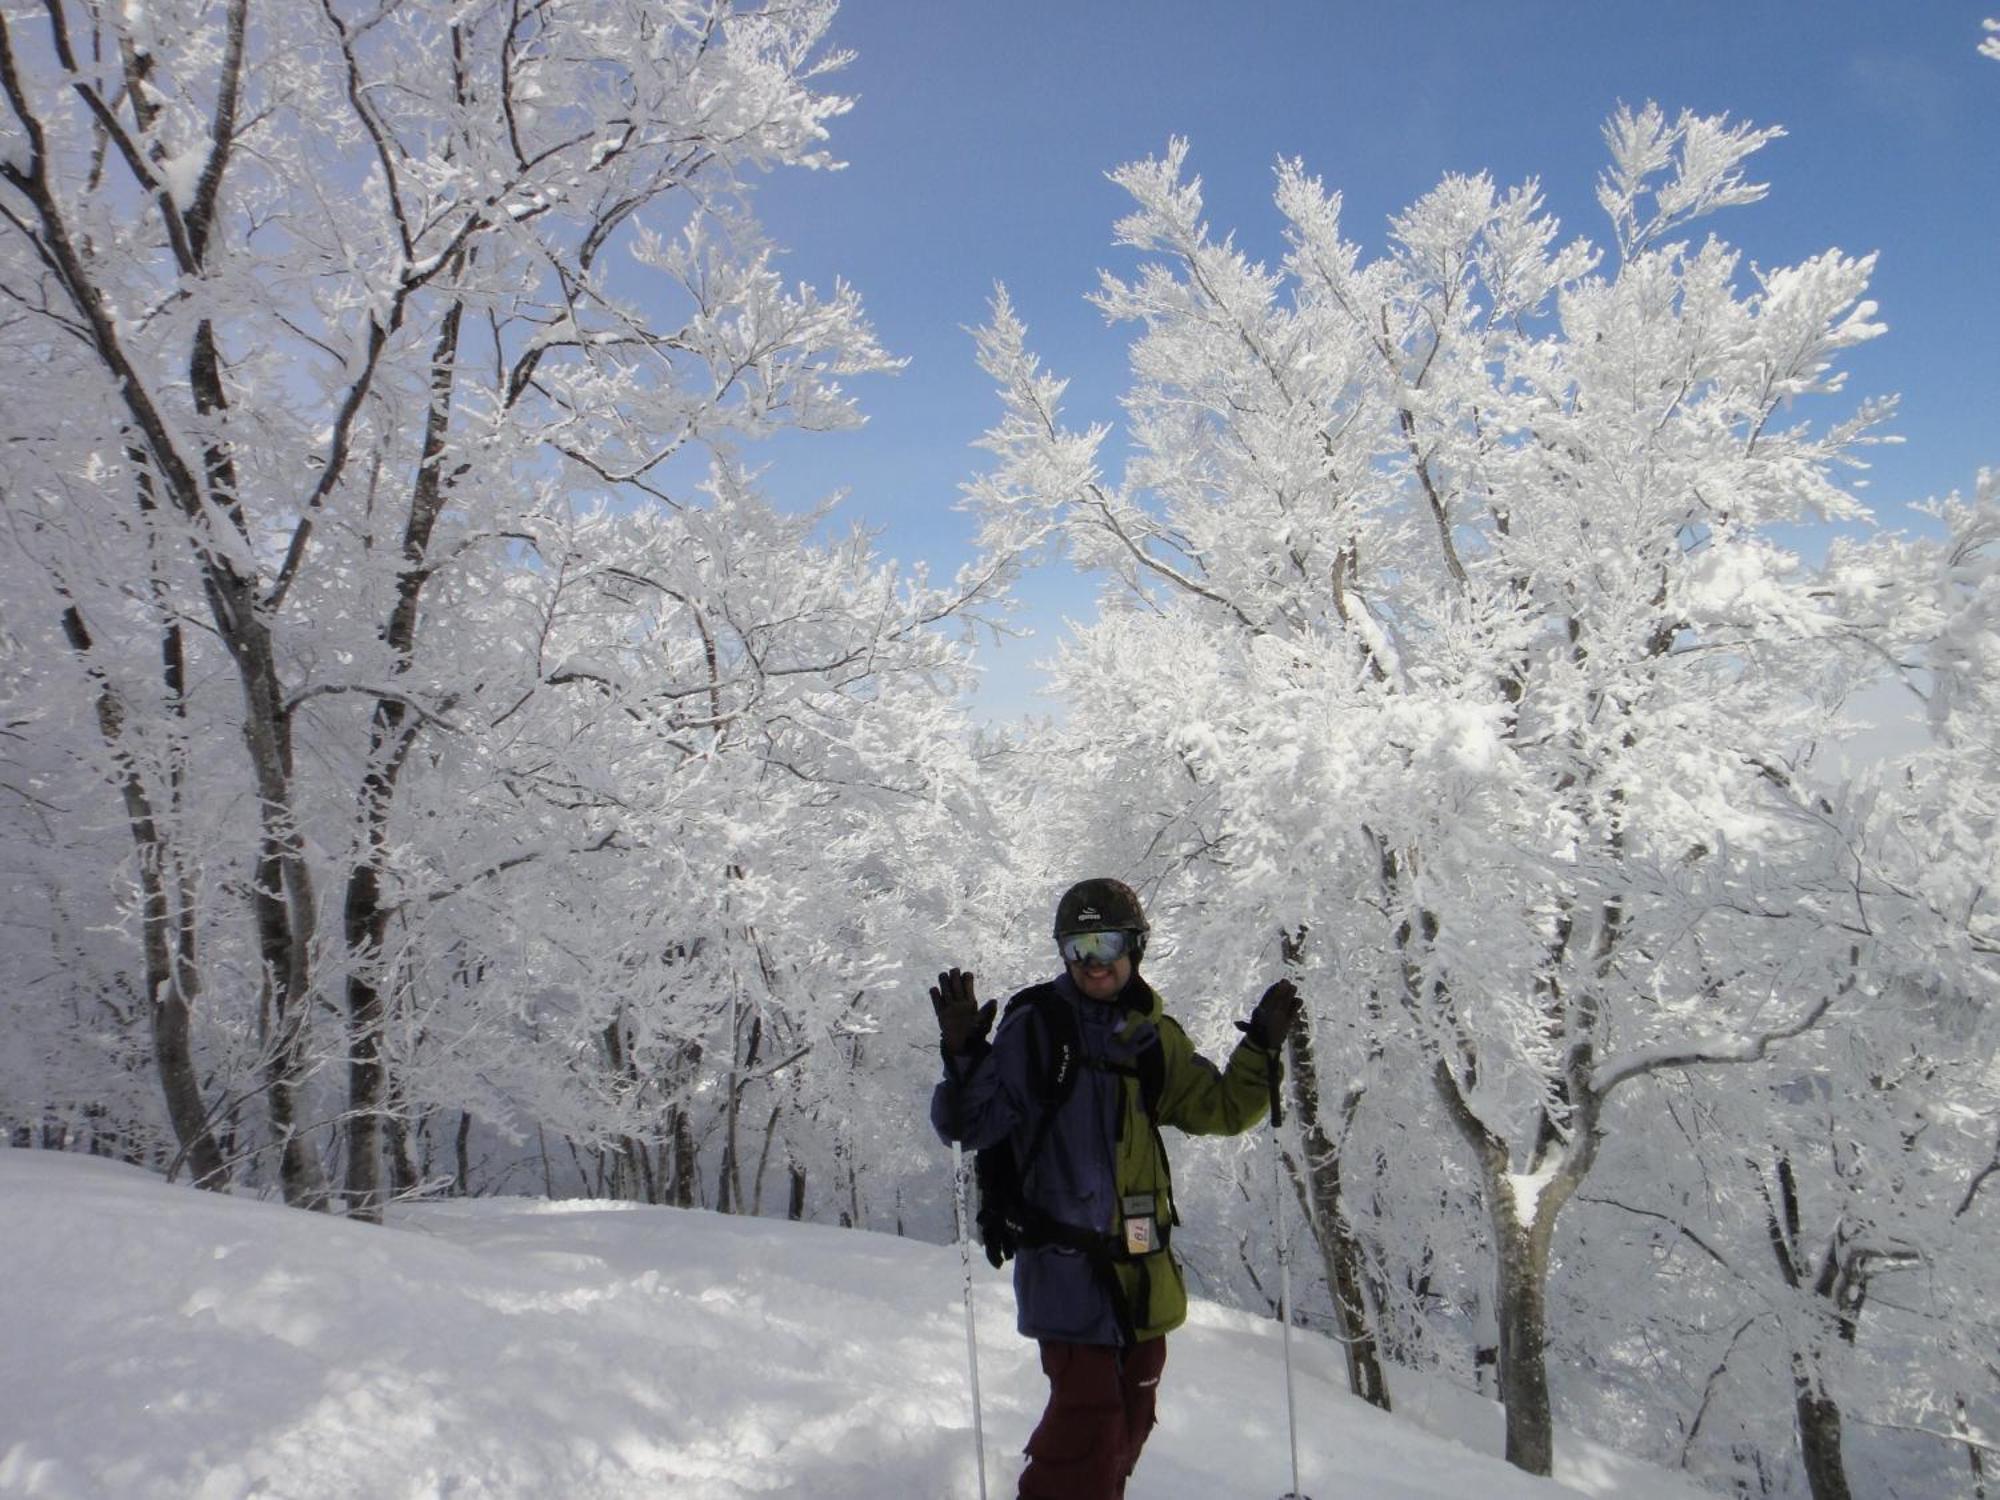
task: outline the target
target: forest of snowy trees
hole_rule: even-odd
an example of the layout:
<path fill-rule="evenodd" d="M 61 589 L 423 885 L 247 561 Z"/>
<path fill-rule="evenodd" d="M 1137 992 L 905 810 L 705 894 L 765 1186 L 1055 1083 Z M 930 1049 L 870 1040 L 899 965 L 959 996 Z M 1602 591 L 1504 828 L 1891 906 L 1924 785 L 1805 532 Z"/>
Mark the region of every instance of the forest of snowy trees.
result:
<path fill-rule="evenodd" d="M 1256 264 L 1210 225 L 1182 143 L 1114 174 L 1131 201 L 1097 303 L 1132 333 L 1124 432 L 1075 429 L 1004 292 L 977 336 L 997 415 L 966 468 L 980 555 L 947 579 L 889 565 L 836 513 L 775 507 L 742 457 L 760 438 L 857 422 L 854 379 L 893 367 L 852 288 L 787 284 L 751 210 L 758 175 L 830 164 L 840 56 L 827 2 L 296 7 L 282 30 L 238 0 L 0 10 L 0 340 L 11 381 L 0 438 L 0 1124 L 18 1145 L 115 1154 L 185 1181 L 374 1221 L 407 1194 L 591 1194 L 947 1237 L 951 1170 L 922 1117 L 938 1058 L 922 986 L 944 964 L 1039 978 L 1054 893 L 1078 875 L 1115 872 L 1143 891 L 1158 935 L 1147 969 L 1199 1042 L 1221 1050 L 1261 977 L 1290 970 L 1309 1002 L 1291 1046 L 1285 1158 L 1322 1276 L 1305 1312 L 1345 1340 L 1357 1390 L 1391 1401 L 1396 1365 L 1444 1373 L 1505 1402 L 1509 1459 L 1546 1474 L 1556 1419 L 1740 1494 L 1867 1495 L 1876 1471 L 1933 1475 L 1938 1493 L 2000 1494 L 2000 1133 L 1994 1121 L 2000 873 L 2000 473 L 1935 506 L 1933 529 L 1796 554 L 1791 526 L 1866 515 L 1848 480 L 1891 409 L 1843 394 L 1843 353 L 1880 333 L 1865 255 L 1759 267 L 1724 239 L 1771 129 L 1635 106 L 1606 123 L 1601 236 L 1558 230 L 1534 185 L 1451 176 L 1412 202 L 1374 259 L 1343 233 L 1340 196 L 1296 161 L 1278 166 L 1283 260 Z M 1103 604 L 1056 664 L 1068 720 L 976 731 L 962 693 L 1021 575 L 1062 558 L 1103 578 Z M 1273 1202 L 1252 1142 L 1182 1148 L 1189 1268 L 1206 1294 L 1266 1306 Z M 1922 746 L 1855 771 L 1828 754 L 1856 697 L 1888 683 L 1922 711 Z"/>

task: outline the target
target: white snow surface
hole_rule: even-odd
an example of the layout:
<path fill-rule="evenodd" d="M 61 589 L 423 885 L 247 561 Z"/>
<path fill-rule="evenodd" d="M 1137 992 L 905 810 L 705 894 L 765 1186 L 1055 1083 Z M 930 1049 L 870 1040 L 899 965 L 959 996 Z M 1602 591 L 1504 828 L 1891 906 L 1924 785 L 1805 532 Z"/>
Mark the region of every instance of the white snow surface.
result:
<path fill-rule="evenodd" d="M 958 1251 L 869 1233 L 628 1205 L 489 1198 L 398 1208 L 386 1229 L 168 1185 L 134 1168 L 72 1155 L 0 1148 L 0 1496 L 72 1500 L 533 1497 L 537 1500 L 976 1497 Z M 1489 1404 L 1431 1381 L 1392 1377 L 1400 1411 L 1386 1416 L 1347 1395 L 1338 1347 L 1310 1334 L 1296 1339 L 1303 1492 L 1320 1500 L 1548 1500 L 1571 1494 L 1681 1500 L 1705 1494 L 1689 1481 L 1563 1436 L 1559 1483 L 1528 1478 L 1498 1459 L 1499 1417 Z M 1290 1488 L 1280 1330 L 1267 1319 L 1202 1303 L 1172 1339 L 1157 1430 L 1129 1489 L 1131 1500 L 1268 1500 Z M 990 1496 L 1009 1497 L 1045 1390 L 1032 1346 L 1015 1334 L 1009 1285 L 979 1261 L 976 1288 Z"/>

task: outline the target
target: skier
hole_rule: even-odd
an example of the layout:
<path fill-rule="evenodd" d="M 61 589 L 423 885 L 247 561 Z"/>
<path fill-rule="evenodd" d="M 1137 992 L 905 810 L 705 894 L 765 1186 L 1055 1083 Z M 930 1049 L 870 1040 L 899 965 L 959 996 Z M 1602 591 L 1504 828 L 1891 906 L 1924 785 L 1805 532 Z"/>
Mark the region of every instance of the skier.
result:
<path fill-rule="evenodd" d="M 1177 1219 L 1161 1125 L 1196 1134 L 1241 1134 L 1263 1119 L 1280 1069 L 1279 1050 L 1301 1004 L 1289 979 L 1267 988 L 1223 1070 L 1201 1056 L 1138 972 L 1150 930 L 1135 892 L 1120 881 L 1098 877 L 1070 887 L 1058 904 L 1053 930 L 1064 970 L 1053 982 L 1018 994 L 989 1042 L 997 1003 L 977 1003 L 973 974 L 952 968 L 929 991 L 941 1036 L 945 1076 L 932 1095 L 932 1122 L 943 1139 L 979 1151 L 1011 1149 L 1021 1201 L 1009 1216 L 1018 1246 L 1014 1276 L 1019 1332 L 1037 1341 L 1050 1390 L 1046 1408 L 1027 1445 L 1020 1500 L 1116 1500 L 1155 1422 L 1155 1395 L 1165 1359 L 1165 1335 L 1185 1321 L 1187 1293 L 1169 1241 Z"/>

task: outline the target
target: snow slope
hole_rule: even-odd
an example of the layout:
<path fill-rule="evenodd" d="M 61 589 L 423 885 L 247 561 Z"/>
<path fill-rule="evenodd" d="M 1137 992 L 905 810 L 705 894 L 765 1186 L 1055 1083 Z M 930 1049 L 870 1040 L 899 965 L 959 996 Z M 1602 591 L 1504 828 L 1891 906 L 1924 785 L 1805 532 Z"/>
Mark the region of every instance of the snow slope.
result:
<path fill-rule="evenodd" d="M 464 1499 L 471 1497 L 872 1500 L 977 1496 L 957 1250 L 865 1233 L 635 1206 L 487 1199 L 400 1209 L 387 1230 L 169 1186 L 135 1169 L 70 1155 L 0 1149 L 0 1497 Z M 1320 1500 L 1549 1500 L 1576 1492 L 1638 1500 L 1685 1500 L 1704 1493 L 1682 1479 L 1570 1442 L 1564 1485 L 1527 1478 L 1497 1460 L 1498 1418 L 1483 1402 L 1406 1378 L 1403 1405 L 1433 1427 L 1471 1435 L 1484 1453 L 1348 1398 L 1336 1348 L 1309 1335 L 1298 1340 L 1304 1491 Z M 1279 1329 L 1269 1321 L 1202 1303 L 1172 1342 L 1158 1431 L 1132 1484 L 1133 1500 L 1269 1499 L 1289 1487 Z M 977 1294 L 990 1494 L 1008 1497 L 1043 1391 L 1032 1348 L 1014 1334 L 1009 1288 L 980 1261 Z"/>

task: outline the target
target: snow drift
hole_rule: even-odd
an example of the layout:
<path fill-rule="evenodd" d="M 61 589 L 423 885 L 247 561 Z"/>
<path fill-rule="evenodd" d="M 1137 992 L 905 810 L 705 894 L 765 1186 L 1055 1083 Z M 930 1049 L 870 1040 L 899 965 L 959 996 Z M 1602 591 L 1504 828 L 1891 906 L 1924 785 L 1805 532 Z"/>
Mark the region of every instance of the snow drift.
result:
<path fill-rule="evenodd" d="M 957 1251 L 870 1233 L 621 1204 L 484 1199 L 400 1208 L 386 1229 L 170 1186 L 136 1169 L 72 1155 L 0 1149 L 0 1496 L 64 1500 L 529 1497 L 737 1500 L 753 1496 L 935 1500 L 978 1494 L 967 1392 Z M 1678 1500 L 1704 1493 L 1679 1478 L 1570 1442 L 1561 1484 L 1533 1479 L 1418 1422 L 1489 1450 L 1498 1445 L 1498 1416 L 1474 1398 L 1406 1378 L 1397 1391 L 1404 1415 L 1386 1417 L 1344 1394 L 1338 1349 L 1306 1336 L 1299 1354 L 1303 1473 L 1309 1494 L 1382 1500 L 1550 1500 L 1567 1493 Z M 1201 1303 L 1172 1343 L 1158 1431 L 1134 1480 L 1134 1500 L 1276 1496 L 1288 1485 L 1279 1328 L 1247 1314 Z M 977 1291 L 991 1495 L 1008 1496 L 1043 1392 L 1032 1348 L 1013 1333 L 1010 1289 L 981 1264 Z"/>

